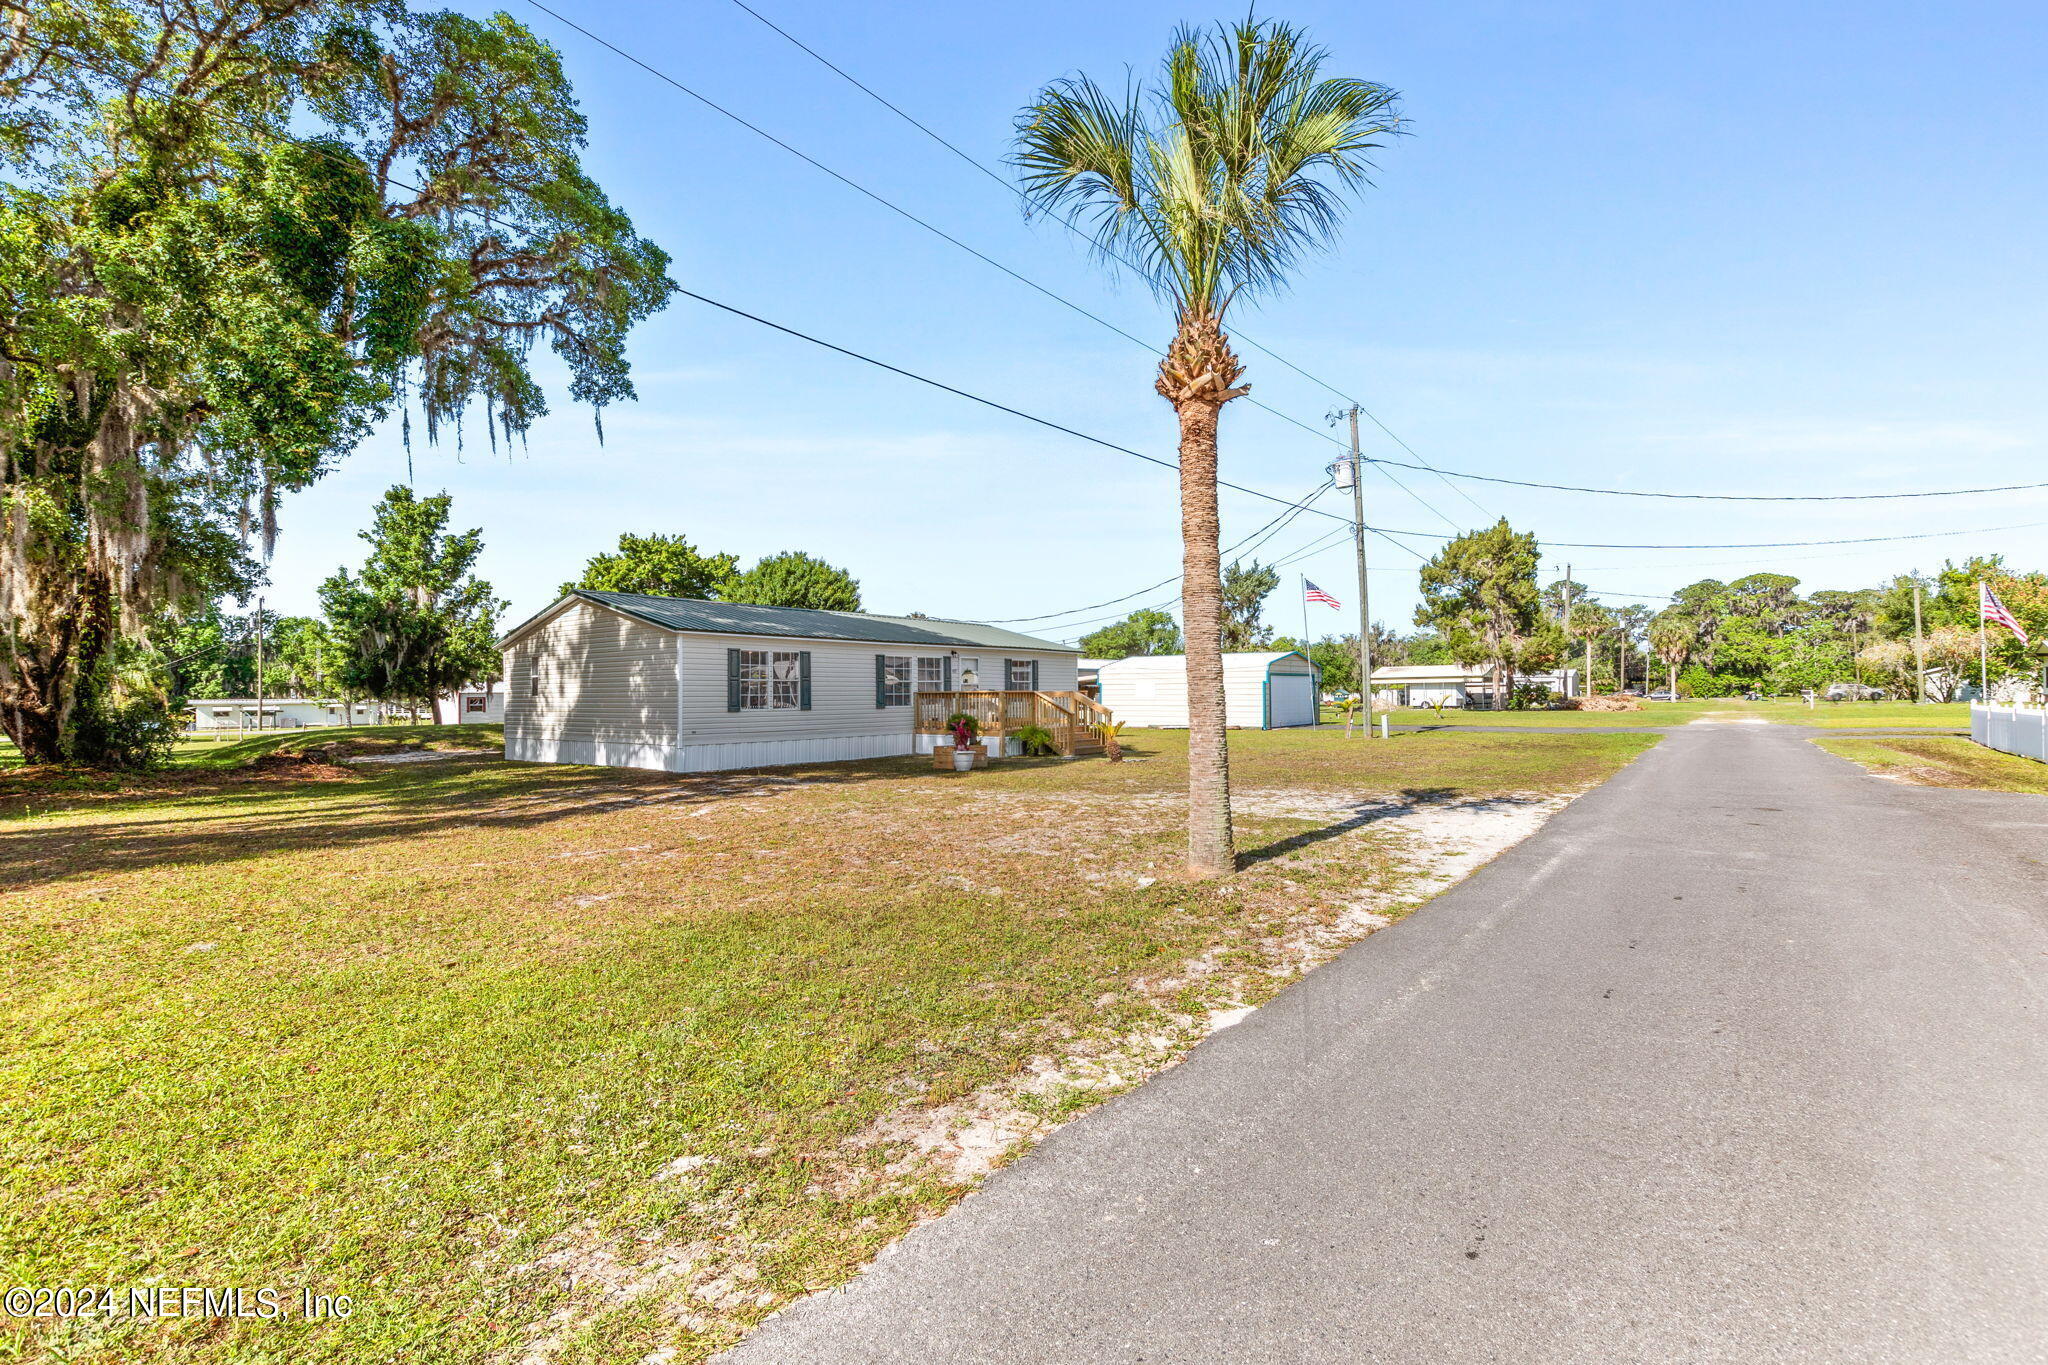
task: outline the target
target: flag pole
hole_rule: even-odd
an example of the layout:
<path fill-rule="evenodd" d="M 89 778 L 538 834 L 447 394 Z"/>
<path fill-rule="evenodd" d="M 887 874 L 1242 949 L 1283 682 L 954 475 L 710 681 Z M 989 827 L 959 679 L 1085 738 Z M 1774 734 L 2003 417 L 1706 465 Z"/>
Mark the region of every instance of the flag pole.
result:
<path fill-rule="evenodd" d="M 1304 632 L 1302 639 L 1302 651 L 1305 657 L 1309 657 L 1312 664 L 1310 627 L 1305 575 L 1298 574 L 1298 581 L 1302 604 Z"/>
<path fill-rule="evenodd" d="M 1988 651 L 1986 615 L 1986 583 L 1980 579 L 1979 624 L 1980 646 L 1980 687 L 1979 702 L 1988 705 Z"/>

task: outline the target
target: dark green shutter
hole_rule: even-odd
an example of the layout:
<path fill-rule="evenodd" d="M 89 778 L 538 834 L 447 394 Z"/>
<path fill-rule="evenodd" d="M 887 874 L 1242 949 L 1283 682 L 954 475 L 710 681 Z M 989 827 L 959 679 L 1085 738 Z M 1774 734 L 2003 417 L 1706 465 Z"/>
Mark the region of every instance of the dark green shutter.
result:
<path fill-rule="evenodd" d="M 1039 689 L 1039 660 L 1033 658 L 1030 662 L 1030 688 L 1035 694 Z"/>
<path fill-rule="evenodd" d="M 950 692 L 954 689 L 953 676 L 953 660 L 950 655 L 943 658 L 943 685 L 942 690 Z"/>
<path fill-rule="evenodd" d="M 878 710 L 887 706 L 886 655 L 876 654 L 875 659 L 875 705 Z"/>
<path fill-rule="evenodd" d="M 812 657 L 810 651 L 800 651 L 799 655 L 800 677 L 800 709 L 807 710 L 812 708 Z"/>
<path fill-rule="evenodd" d="M 727 706 L 728 711 L 739 711 L 742 705 L 740 650 L 735 647 L 727 650 L 728 656 L 728 670 L 727 681 L 728 685 Z"/>
<path fill-rule="evenodd" d="M 1005 657 L 1002 661 L 1002 673 L 1000 681 L 1000 689 L 1004 691 L 1011 690 L 1012 669 L 1014 661 Z"/>

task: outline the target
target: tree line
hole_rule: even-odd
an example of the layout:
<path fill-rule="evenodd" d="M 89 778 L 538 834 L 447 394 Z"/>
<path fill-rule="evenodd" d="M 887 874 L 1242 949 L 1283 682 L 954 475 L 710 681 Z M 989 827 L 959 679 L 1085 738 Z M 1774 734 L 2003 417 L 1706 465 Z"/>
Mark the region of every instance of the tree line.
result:
<path fill-rule="evenodd" d="M 1947 700 L 1976 680 L 1978 584 L 1986 582 L 2027 630 L 2033 645 L 1994 625 L 1986 637 L 1992 691 L 2033 685 L 2048 662 L 2048 572 L 2014 570 L 1998 555 L 1965 557 L 1931 574 L 1899 574 L 1868 588 L 1801 591 L 1799 578 L 1765 571 L 1726 582 L 1707 578 L 1678 589 L 1661 608 L 1642 603 L 1606 604 L 1586 585 L 1567 578 L 1541 582 L 1538 538 L 1502 521 L 1451 540 L 1419 570 L 1421 598 L 1410 634 L 1373 622 L 1372 656 L 1376 668 L 1404 664 L 1450 664 L 1489 671 L 1499 695 L 1511 694 L 1513 678 L 1575 666 L 1591 691 L 1660 685 L 1688 697 L 1797 693 L 1855 682 L 1912 696 L 1924 665 L 1930 700 Z M 1328 689 L 1357 691 L 1357 634 L 1328 635 L 1306 642 L 1278 633 L 1262 619 L 1266 599 L 1280 584 L 1278 571 L 1256 563 L 1228 565 L 1221 577 L 1226 649 L 1299 648 L 1317 664 Z M 1180 652 L 1180 628 L 1165 610 L 1144 609 L 1080 638 L 1082 654 L 1103 659 Z M 1919 650 L 1915 653 L 1914 587 L 1919 588 Z"/>
<path fill-rule="evenodd" d="M 495 683 L 502 670 L 496 643 L 505 605 L 472 570 L 483 549 L 482 530 L 450 531 L 450 495 L 421 496 L 401 485 L 386 492 L 362 537 L 371 548 L 360 570 L 340 569 L 320 585 L 321 617 L 287 616 L 212 603 L 180 624 L 170 641 L 163 685 L 174 710 L 192 698 L 264 696 L 369 701 L 439 716 L 438 701 L 463 687 Z M 626 533 L 620 536 L 617 550 L 592 556 L 577 579 L 561 586 L 561 594 L 587 589 L 834 610 L 859 610 L 859 584 L 848 572 L 799 550 L 766 556 L 744 572 L 731 554 L 702 554 L 682 535 Z"/>

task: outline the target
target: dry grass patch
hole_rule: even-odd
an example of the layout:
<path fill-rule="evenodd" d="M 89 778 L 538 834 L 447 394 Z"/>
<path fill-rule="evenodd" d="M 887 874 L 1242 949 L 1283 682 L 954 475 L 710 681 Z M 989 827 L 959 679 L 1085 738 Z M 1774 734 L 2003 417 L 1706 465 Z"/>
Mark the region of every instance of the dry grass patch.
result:
<path fill-rule="evenodd" d="M 2048 764 L 1990 749 L 1965 738 L 1946 737 L 1892 736 L 1827 738 L 1813 741 L 1828 751 L 1858 763 L 1877 776 L 1916 785 L 2018 792 L 2048 795 Z"/>
<path fill-rule="evenodd" d="M 1234 738 L 1246 870 L 1214 885 L 1179 881 L 1181 737 L 1143 732 L 1129 764 L 1032 760 L 956 776 L 911 759 L 695 777 L 465 760 L 351 769 L 346 778 L 43 796 L 0 828 L 0 1105 L 0 1279 L 10 1283 L 266 1285 L 354 1296 L 347 1322 L 100 1322 L 8 1327 L 19 1353 L 85 1361 L 636 1361 L 658 1346 L 701 1359 L 787 1299 L 841 1279 L 1044 1126 L 1168 1063 L 1205 1032 L 1421 898 L 1568 794 L 1609 774 L 1652 741 L 1632 736 L 1408 736 L 1384 743 L 1302 732 Z"/>

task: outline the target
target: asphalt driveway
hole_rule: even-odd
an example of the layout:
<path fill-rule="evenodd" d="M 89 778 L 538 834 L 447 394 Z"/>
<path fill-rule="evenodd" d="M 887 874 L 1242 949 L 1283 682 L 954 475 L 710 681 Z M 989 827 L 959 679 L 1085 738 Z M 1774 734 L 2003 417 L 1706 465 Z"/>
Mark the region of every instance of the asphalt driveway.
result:
<path fill-rule="evenodd" d="M 1036 1365 L 1412 1362 L 2044 1362 L 2048 1344 L 2048 798 L 1910 788 L 1874 779 L 1781 725 L 1690 725 L 1525 842 L 1412 917 L 1349 951 L 1155 1080 L 1061 1130 L 944 1218 L 917 1231 L 845 1289 L 794 1305 L 727 1358 L 742 1365 L 1003 1362 Z"/>

